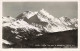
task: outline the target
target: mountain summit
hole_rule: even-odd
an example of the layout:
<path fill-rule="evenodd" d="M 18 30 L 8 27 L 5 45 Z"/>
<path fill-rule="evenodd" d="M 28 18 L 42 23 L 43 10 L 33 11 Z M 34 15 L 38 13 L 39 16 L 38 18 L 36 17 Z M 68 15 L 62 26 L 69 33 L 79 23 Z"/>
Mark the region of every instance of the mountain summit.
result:
<path fill-rule="evenodd" d="M 76 22 L 75 20 L 76 23 L 74 23 L 73 24 L 72 19 L 69 18 L 64 16 L 59 18 L 57 18 L 51 15 L 46 11 L 44 9 L 40 9 L 42 10 L 34 12 L 28 11 L 26 11 L 17 16 L 16 19 L 19 20 L 21 19 L 25 21 L 29 24 L 34 26 L 39 28 L 40 30 L 44 30 L 48 32 L 54 32 L 63 31 L 75 29 L 77 28 L 77 20 Z M 36 26 L 36 25 L 37 25 L 38 26 Z"/>
<path fill-rule="evenodd" d="M 51 33 L 51 34 L 54 33 L 56 34 L 59 32 L 60 35 L 60 32 L 64 32 L 67 31 L 65 32 L 71 31 L 72 33 L 71 29 L 72 30 L 78 29 L 78 25 L 77 20 L 76 18 L 71 19 L 65 16 L 58 18 L 55 17 L 51 15 L 46 11 L 43 9 L 39 10 L 41 11 L 36 11 L 34 12 L 30 11 L 26 11 L 20 14 L 15 18 L 11 17 L 12 16 L 2 17 L 3 23 L 2 21 L 3 27 L 3 36 L 4 42 L 2 42 L 9 45 L 14 44 L 18 44 L 18 47 L 20 44 L 22 48 L 23 43 L 24 45 L 27 41 L 28 39 L 28 41 L 33 40 L 38 37 L 42 36 L 43 34 L 45 37 L 46 34 Z M 12 42 L 11 43 L 7 42 L 8 41 Z M 55 33 L 56 31 L 57 33 Z M 55 37 L 54 35 L 53 37 Z M 25 40 L 26 42 L 24 42 Z M 6 40 L 6 43 L 5 41 Z"/>
<path fill-rule="evenodd" d="M 12 26 L 13 23 L 14 26 L 14 22 L 15 22 L 19 21 L 17 22 L 21 22 L 21 20 L 22 20 L 28 24 L 37 28 L 40 30 L 43 30 L 49 32 L 54 32 L 65 31 L 70 30 L 77 29 L 77 19 L 71 19 L 67 17 L 63 16 L 64 17 L 57 18 L 51 15 L 46 11 L 44 9 L 40 9 L 42 10 L 34 12 L 30 11 L 26 11 L 18 15 L 15 19 L 15 20 L 17 20 L 12 22 L 11 19 L 12 20 L 14 19 L 10 17 L 3 17 L 3 21 L 5 21 L 5 19 L 9 19 L 8 22 L 10 19 L 10 21 Z M 19 23 L 15 23 L 17 24 Z M 4 23 L 3 25 L 5 25 Z M 26 25 L 22 25 L 24 26 Z M 73 22 L 73 20 L 74 20 L 74 21 Z M 9 25 L 9 27 L 10 27 L 10 26 Z M 25 27 L 25 28 L 26 28 L 27 27 Z"/>

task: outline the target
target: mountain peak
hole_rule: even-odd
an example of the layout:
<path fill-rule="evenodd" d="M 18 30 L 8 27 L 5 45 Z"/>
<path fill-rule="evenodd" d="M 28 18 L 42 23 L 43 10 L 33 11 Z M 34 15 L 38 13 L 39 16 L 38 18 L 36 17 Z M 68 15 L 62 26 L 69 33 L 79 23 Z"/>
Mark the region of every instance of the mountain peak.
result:
<path fill-rule="evenodd" d="M 15 21 L 16 20 L 12 17 L 10 16 L 6 16 L 8 17 L 2 17 L 3 19 L 3 23 L 7 23 Z"/>
<path fill-rule="evenodd" d="M 23 19 L 25 17 L 28 19 L 32 17 L 33 16 L 39 12 L 26 11 L 17 16 L 17 19 Z"/>
<path fill-rule="evenodd" d="M 40 12 L 45 15 L 49 15 L 49 13 L 43 9 L 41 9 Z"/>
<path fill-rule="evenodd" d="M 51 19 L 54 19 L 54 17 L 48 13 L 48 12 L 43 9 L 42 10 L 41 8 L 40 13 L 47 17 Z"/>
<path fill-rule="evenodd" d="M 44 11 L 46 10 L 42 8 L 40 11 L 36 11 L 34 12 L 30 11 L 26 11 L 21 14 L 16 18 L 21 19 L 27 22 L 27 23 L 32 25 L 36 27 L 41 28 L 41 30 L 45 29 L 46 31 L 51 32 L 65 31 L 68 30 L 75 29 L 75 25 L 74 27 L 75 23 L 77 25 L 76 21 L 77 23 L 76 18 L 74 22 L 73 23 L 73 19 L 71 22 L 71 19 L 66 16 L 60 17 L 59 19 L 53 16 L 46 11 Z M 35 25 L 33 25 L 33 24 L 34 24 Z M 39 27 L 39 25 L 40 25 L 40 26 Z M 56 29 L 58 30 L 55 30 Z"/>

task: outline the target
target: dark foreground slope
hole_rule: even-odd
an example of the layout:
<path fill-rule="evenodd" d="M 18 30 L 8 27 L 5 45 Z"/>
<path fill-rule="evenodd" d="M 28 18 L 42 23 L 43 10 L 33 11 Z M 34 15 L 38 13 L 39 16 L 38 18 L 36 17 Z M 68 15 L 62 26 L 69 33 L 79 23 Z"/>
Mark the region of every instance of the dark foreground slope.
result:
<path fill-rule="evenodd" d="M 48 48 L 53 48 L 54 47 L 54 48 L 69 48 L 69 47 L 71 48 L 71 47 L 77 47 L 78 46 L 78 34 L 77 34 L 77 30 L 64 31 L 64 32 L 48 33 L 43 35 L 43 36 L 38 37 L 37 39 L 33 40 L 33 42 L 31 42 L 31 44 L 34 42 L 35 45 L 33 47 L 35 46 L 35 47 L 40 47 L 41 48 L 41 47 L 48 47 Z M 36 45 L 36 46 L 35 46 Z"/>
<path fill-rule="evenodd" d="M 26 40 L 22 40 L 21 42 L 15 43 L 11 45 L 9 45 L 3 44 L 3 48 L 4 47 L 8 48 L 6 47 L 11 48 L 74 48 L 72 47 L 77 48 L 78 44 L 78 32 L 77 31 L 79 30 L 71 30 L 69 31 L 60 32 L 52 33 L 45 33 L 44 35 L 36 37 L 37 38 L 34 38 Z M 11 42 L 13 40 L 15 42 L 13 39 L 15 38 L 11 39 Z M 14 37 L 15 35 L 14 36 L 10 36 L 10 37 Z M 4 37 L 4 35 L 2 36 Z M 6 35 L 5 37 L 7 37 Z M 3 38 L 3 39 L 4 39 L 5 38 Z M 9 41 L 10 41 L 10 40 L 9 39 Z"/>

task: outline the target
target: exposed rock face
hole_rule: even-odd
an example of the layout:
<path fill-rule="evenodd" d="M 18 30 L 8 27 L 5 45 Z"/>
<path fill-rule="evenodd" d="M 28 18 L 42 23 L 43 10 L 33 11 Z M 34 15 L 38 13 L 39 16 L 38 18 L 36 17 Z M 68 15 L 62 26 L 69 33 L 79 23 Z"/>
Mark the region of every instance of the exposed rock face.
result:
<path fill-rule="evenodd" d="M 25 21 L 29 24 L 31 24 L 36 27 L 37 27 L 42 30 L 44 29 L 45 31 L 50 32 L 54 32 L 63 31 L 75 29 L 77 28 L 77 19 L 73 18 L 75 19 L 71 19 L 69 18 L 64 16 L 64 17 L 57 18 L 51 15 L 46 11 L 43 9 L 42 10 L 35 12 L 28 11 L 24 12 L 17 17 L 18 20 L 21 19 Z M 27 14 L 28 16 L 26 16 Z M 24 13 L 25 13 L 25 14 L 24 15 Z M 20 15 L 21 15 L 21 16 L 20 17 Z M 30 15 L 31 16 L 29 16 L 29 15 Z M 73 21 L 74 20 L 76 21 Z"/>
<path fill-rule="evenodd" d="M 72 19 L 69 18 L 64 16 L 64 17 L 57 18 L 51 15 L 46 11 L 43 9 L 42 10 L 34 12 L 30 11 L 26 11 L 22 13 L 15 18 L 11 17 L 12 16 L 2 17 L 3 23 L 2 21 L 3 27 L 3 36 L 4 42 L 6 42 L 11 45 L 12 44 L 20 44 L 18 45 L 22 44 L 22 41 L 25 41 L 33 39 L 39 36 L 41 36 L 47 33 L 61 32 L 65 31 L 78 29 L 78 25 L 77 20 L 76 18 Z M 6 41 L 8 41 L 10 42 L 8 42 Z"/>

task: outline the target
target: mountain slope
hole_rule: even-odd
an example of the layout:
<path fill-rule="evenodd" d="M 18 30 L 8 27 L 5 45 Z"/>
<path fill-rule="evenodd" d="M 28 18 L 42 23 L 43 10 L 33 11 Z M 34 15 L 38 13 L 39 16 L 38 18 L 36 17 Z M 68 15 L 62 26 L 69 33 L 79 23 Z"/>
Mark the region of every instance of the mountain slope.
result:
<path fill-rule="evenodd" d="M 30 12 L 35 14 L 31 14 L 29 13 L 29 11 L 28 12 L 25 12 L 25 15 L 24 12 L 18 16 L 17 19 L 23 19 L 25 21 L 30 24 L 36 27 L 37 27 L 42 30 L 44 29 L 45 31 L 47 31 L 47 32 L 58 32 L 58 31 L 66 31 L 66 30 L 72 30 L 72 29 L 76 29 L 77 27 L 76 26 L 77 26 L 77 23 L 76 24 L 71 21 L 72 19 L 70 19 L 69 18 L 64 16 L 65 17 L 56 18 L 48 13 L 48 12 L 43 9 L 42 10 L 36 12 Z M 33 15 L 32 16 L 28 18 L 28 16 L 26 16 L 27 15 L 30 14 L 30 15 Z M 74 21 L 77 22 L 77 21 Z M 22 15 L 20 16 L 20 15 Z M 38 25 L 36 26 L 36 25 Z M 76 25 L 76 26 L 75 26 Z M 40 27 L 40 28 L 39 27 Z M 55 29 L 56 29 L 56 30 Z"/>
<path fill-rule="evenodd" d="M 71 32 L 75 31 L 74 30 L 78 29 L 78 25 L 77 20 L 76 18 L 71 19 L 67 17 L 63 16 L 64 17 L 57 18 L 51 15 L 46 11 L 43 9 L 42 10 L 34 12 L 30 11 L 26 11 L 20 14 L 15 18 L 11 17 L 12 16 L 2 17 L 3 23 L 2 21 L 3 27 L 2 25 L 3 29 L 3 39 L 5 44 L 5 42 L 9 45 L 15 45 L 13 44 L 17 45 L 16 44 L 21 47 L 22 45 L 26 43 L 27 45 L 27 41 L 31 41 L 32 42 L 31 40 L 36 41 L 34 39 L 38 38 L 39 37 L 44 37 L 45 35 L 48 36 L 45 34 L 49 34 L 48 33 L 53 35 L 53 34 L 57 34 L 59 32 L 59 34 L 63 34 L 61 33 L 60 32 L 64 32 L 64 34 L 66 34 L 65 31 L 68 32 L 70 30 L 72 31 L 69 33 L 75 34 Z M 56 36 L 52 36 L 54 37 Z M 54 39 L 56 38 L 52 38 Z"/>

